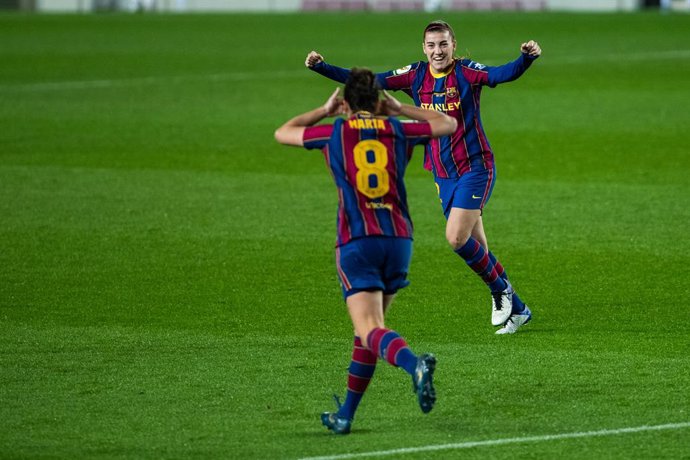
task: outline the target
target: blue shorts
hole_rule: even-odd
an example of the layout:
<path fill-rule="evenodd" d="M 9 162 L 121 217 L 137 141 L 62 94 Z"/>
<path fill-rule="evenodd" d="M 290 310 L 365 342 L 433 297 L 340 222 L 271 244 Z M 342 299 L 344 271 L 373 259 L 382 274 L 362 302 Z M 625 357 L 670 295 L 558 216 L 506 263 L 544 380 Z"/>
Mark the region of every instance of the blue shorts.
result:
<path fill-rule="evenodd" d="M 360 291 L 381 291 L 385 294 L 393 294 L 399 289 L 406 287 L 410 283 L 407 279 L 412 253 L 412 240 L 405 238 L 378 236 L 370 236 L 353 240 L 342 246 L 336 248 L 336 265 L 342 288 L 344 299 Z"/>
<path fill-rule="evenodd" d="M 491 195 L 495 181 L 495 168 L 486 170 L 472 171 L 463 174 L 460 178 L 448 179 L 440 178 L 436 177 L 435 180 L 444 215 L 448 218 L 451 208 L 474 209 L 482 209 L 488 201 Z"/>

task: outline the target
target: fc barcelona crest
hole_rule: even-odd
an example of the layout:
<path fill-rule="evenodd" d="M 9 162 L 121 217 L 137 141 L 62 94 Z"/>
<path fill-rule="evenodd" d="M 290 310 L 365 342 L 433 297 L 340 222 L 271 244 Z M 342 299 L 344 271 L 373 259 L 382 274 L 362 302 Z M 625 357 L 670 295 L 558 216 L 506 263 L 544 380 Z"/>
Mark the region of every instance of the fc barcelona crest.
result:
<path fill-rule="evenodd" d="M 457 98 L 458 96 L 458 92 L 456 87 L 450 87 L 446 89 L 446 97 L 449 98 Z"/>

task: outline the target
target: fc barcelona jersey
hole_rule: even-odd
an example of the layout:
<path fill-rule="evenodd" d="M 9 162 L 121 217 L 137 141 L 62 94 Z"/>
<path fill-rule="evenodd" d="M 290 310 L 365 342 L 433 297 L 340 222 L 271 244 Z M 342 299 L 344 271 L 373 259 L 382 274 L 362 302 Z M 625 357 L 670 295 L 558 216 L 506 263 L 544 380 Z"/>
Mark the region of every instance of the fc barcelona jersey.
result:
<path fill-rule="evenodd" d="M 437 178 L 458 178 L 467 171 L 494 168 L 494 156 L 483 127 L 480 114 L 480 96 L 483 85 L 493 87 L 498 84 L 514 80 L 524 73 L 535 58 L 523 53 L 518 59 L 501 66 L 486 66 L 468 59 L 456 59 L 450 69 L 442 74 L 434 74 L 427 62 L 419 61 L 397 70 L 377 74 L 377 79 L 382 88 L 392 90 L 401 90 L 413 98 L 415 105 L 422 108 L 443 112 L 457 120 L 458 126 L 455 132 L 450 135 L 431 140 L 427 145 L 425 153 L 425 167 L 433 172 Z M 345 82 L 349 76 L 349 70 L 321 62 L 311 69 L 336 81 Z"/>
<path fill-rule="evenodd" d="M 321 149 L 335 182 L 338 193 L 337 230 L 337 246 L 343 245 L 356 238 L 371 236 L 384 236 L 412 238 L 413 227 L 408 208 L 405 185 L 403 179 L 415 145 L 428 142 L 431 135 L 431 128 L 428 122 L 402 122 L 394 118 L 376 117 L 367 112 L 358 112 L 348 119 L 338 118 L 333 124 L 312 126 L 305 129 L 303 139 L 304 146 L 309 149 Z"/>

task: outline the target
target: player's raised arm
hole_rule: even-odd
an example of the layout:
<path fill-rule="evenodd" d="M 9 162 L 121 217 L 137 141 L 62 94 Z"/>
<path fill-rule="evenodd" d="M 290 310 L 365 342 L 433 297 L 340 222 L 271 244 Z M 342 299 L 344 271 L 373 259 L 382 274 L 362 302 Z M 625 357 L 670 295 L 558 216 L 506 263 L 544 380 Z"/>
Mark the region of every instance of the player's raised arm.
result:
<path fill-rule="evenodd" d="M 493 87 L 501 83 L 509 82 L 515 80 L 521 76 L 541 54 L 542 50 L 538 43 L 533 40 L 521 44 L 520 48 L 521 54 L 517 59 L 504 65 L 495 67 L 488 67 L 488 82 L 489 86 Z"/>
<path fill-rule="evenodd" d="M 380 105 L 380 112 L 390 116 L 395 116 L 402 115 L 408 118 L 419 121 L 427 121 L 431 127 L 432 137 L 438 137 L 452 134 L 457 128 L 457 120 L 441 112 L 423 109 L 412 105 L 402 103 L 385 91 L 383 91 L 385 98 Z"/>
<path fill-rule="evenodd" d="M 377 73 L 375 75 L 380 87 L 384 89 L 395 90 L 404 90 L 409 88 L 414 75 L 418 62 L 400 69 Z M 316 51 L 311 51 L 307 56 L 305 60 L 305 66 L 310 69 L 332 80 L 342 83 L 346 83 L 350 75 L 350 69 L 336 66 L 325 62 L 323 56 Z"/>
<path fill-rule="evenodd" d="M 286 122 L 274 132 L 274 138 L 281 144 L 301 147 L 304 145 L 303 138 L 305 128 L 311 126 L 325 118 L 343 113 L 343 99 L 338 97 L 340 88 L 336 88 L 324 105 L 318 107 L 310 111 L 294 117 Z"/>
<path fill-rule="evenodd" d="M 305 65 L 310 69 L 332 80 L 342 83 L 346 83 L 350 74 L 350 69 L 334 66 L 325 62 L 322 55 L 315 51 L 311 51 L 307 56 L 305 60 Z"/>

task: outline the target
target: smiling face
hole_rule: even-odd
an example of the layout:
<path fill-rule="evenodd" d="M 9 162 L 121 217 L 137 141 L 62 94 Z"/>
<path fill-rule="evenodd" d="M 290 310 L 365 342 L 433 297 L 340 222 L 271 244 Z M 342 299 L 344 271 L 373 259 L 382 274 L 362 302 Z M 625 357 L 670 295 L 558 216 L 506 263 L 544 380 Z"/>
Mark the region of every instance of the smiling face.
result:
<path fill-rule="evenodd" d="M 452 64 L 456 46 L 456 42 L 449 31 L 444 30 L 442 31 L 429 31 L 425 33 L 423 46 L 423 50 L 434 73 L 444 73 Z"/>

